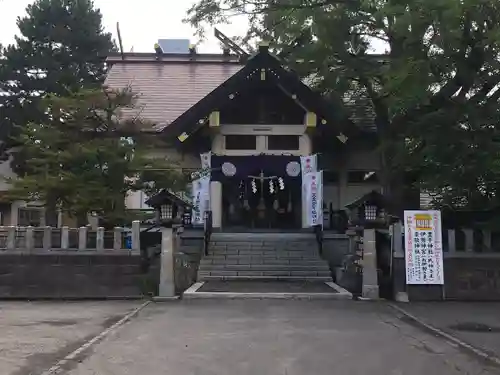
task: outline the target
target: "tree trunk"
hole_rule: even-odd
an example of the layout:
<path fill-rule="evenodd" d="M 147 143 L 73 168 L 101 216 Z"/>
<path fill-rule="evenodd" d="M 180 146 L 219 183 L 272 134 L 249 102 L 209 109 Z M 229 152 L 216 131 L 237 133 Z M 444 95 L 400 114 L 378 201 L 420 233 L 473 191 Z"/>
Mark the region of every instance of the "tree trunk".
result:
<path fill-rule="evenodd" d="M 50 199 L 47 199 L 45 206 L 45 225 L 48 226 L 53 227 L 57 227 L 58 225 L 58 210 L 57 205 L 55 201 Z"/>
<path fill-rule="evenodd" d="M 77 227 L 82 227 L 88 225 L 88 220 L 87 213 L 85 212 L 83 213 L 77 213 L 76 215 Z"/>

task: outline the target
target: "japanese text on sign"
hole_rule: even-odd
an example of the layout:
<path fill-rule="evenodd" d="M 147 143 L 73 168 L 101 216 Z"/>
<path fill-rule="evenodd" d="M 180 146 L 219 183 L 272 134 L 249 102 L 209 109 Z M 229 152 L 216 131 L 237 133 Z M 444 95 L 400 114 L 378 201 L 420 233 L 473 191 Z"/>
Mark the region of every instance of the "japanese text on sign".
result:
<path fill-rule="evenodd" d="M 405 241 L 405 254 L 406 276 L 407 284 L 433 284 L 440 285 L 444 284 L 443 271 L 442 237 L 441 232 L 441 216 L 439 211 L 404 211 Z"/>

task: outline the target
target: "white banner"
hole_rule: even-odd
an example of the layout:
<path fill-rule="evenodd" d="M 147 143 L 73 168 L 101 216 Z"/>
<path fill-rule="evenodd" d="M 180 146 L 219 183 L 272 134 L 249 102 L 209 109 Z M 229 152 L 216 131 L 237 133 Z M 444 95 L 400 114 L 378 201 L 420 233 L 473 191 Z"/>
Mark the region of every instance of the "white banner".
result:
<path fill-rule="evenodd" d="M 317 172 L 317 155 L 315 154 L 313 155 L 306 156 L 302 156 L 300 157 L 301 165 L 301 169 L 302 175 L 313 172 Z"/>
<path fill-rule="evenodd" d="M 430 210 L 428 211 L 404 211 L 405 252 L 406 280 L 407 284 L 425 284 L 444 285 L 441 216 L 440 211 Z"/>
<path fill-rule="evenodd" d="M 307 225 L 311 227 L 318 225 L 323 225 L 323 171 L 314 172 L 303 175 L 303 184 L 305 199 L 305 208 L 307 216 Z"/>
<path fill-rule="evenodd" d="M 207 169 L 211 169 L 211 153 L 210 151 L 205 153 L 200 154 L 201 164 L 201 169 L 203 170 Z"/>
<path fill-rule="evenodd" d="M 192 224 L 204 224 L 204 212 L 210 209 L 210 176 L 206 176 L 201 178 L 197 179 L 192 182 L 193 203 Z"/>

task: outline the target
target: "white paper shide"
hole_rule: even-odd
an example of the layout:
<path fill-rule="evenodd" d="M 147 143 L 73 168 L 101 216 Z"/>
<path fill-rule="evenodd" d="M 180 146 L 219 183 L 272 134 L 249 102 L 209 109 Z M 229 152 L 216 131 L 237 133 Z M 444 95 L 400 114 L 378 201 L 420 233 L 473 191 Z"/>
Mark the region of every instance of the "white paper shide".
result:
<path fill-rule="evenodd" d="M 440 285 L 444 285 L 441 215 L 440 211 L 431 210 L 427 211 L 404 211 L 405 249 L 406 279 L 407 284 L 417 284 Z"/>

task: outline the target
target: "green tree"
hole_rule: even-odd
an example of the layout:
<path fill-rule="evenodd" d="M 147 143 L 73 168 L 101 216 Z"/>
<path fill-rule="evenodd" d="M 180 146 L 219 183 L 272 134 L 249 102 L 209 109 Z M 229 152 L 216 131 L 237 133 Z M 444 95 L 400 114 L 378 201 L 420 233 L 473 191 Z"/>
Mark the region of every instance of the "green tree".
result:
<path fill-rule="evenodd" d="M 453 207 L 485 208 L 500 205 L 499 132 L 500 62 L 500 2 L 493 0 L 285 0 L 200 0 L 189 10 L 187 20 L 202 33 L 207 25 L 228 22 L 235 14 L 246 14 L 251 22 L 246 41 L 256 37 L 272 40 L 275 53 L 286 58 L 287 63 L 303 77 L 308 77 L 315 87 L 336 102 L 346 116 L 368 107 L 377 127 L 384 171 L 382 178 L 385 187 L 396 201 L 401 200 L 398 191 L 403 184 L 402 175 L 410 171 L 417 176 L 418 187 L 435 193 L 436 203 Z M 345 96 L 355 100 L 355 107 L 343 105 Z M 374 46 L 382 53 L 374 54 Z"/>
<path fill-rule="evenodd" d="M 94 7 L 93 0 L 37 0 L 26 8 L 26 15 L 17 19 L 19 34 L 15 39 L 15 43 L 4 48 L 2 66 L 0 70 L 0 91 L 8 93 L 3 114 L 3 133 L 15 136 L 15 131 L 22 128 L 31 121 L 36 123 L 44 121 L 45 111 L 39 102 L 48 94 L 63 96 L 83 88 L 96 87 L 102 83 L 105 77 L 105 67 L 104 58 L 114 47 L 110 34 L 103 31 L 100 11 Z M 20 173 L 23 169 L 24 157 L 16 157 L 13 166 Z"/>
<path fill-rule="evenodd" d="M 27 173 L 22 177 L 11 179 L 12 189 L 8 192 L 11 199 L 48 202 L 86 223 L 86 214 L 94 211 L 108 227 L 121 224 L 128 218 L 124 199 L 128 191 L 143 190 L 149 193 L 154 193 L 165 187 L 173 191 L 184 191 L 185 179 L 173 163 L 165 159 L 152 158 L 149 152 L 155 144 L 154 139 L 141 131 L 150 125 L 133 115 L 135 108 L 135 97 L 130 90 L 114 91 L 106 89 L 82 90 L 65 97 L 50 95 L 42 103 L 47 112 L 48 121 L 40 123 L 31 122 L 23 130 L 19 140 L 22 145 L 26 157 Z"/>

